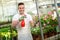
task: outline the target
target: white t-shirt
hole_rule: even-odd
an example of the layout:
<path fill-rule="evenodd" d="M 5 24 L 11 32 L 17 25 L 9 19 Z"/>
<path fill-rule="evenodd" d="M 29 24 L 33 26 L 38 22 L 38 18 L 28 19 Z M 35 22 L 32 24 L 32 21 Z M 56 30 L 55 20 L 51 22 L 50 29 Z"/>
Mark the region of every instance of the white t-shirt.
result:
<path fill-rule="evenodd" d="M 18 33 L 18 40 L 33 40 L 32 37 L 30 29 L 30 21 L 33 21 L 31 16 L 29 14 L 25 14 L 26 16 L 26 18 L 24 18 L 25 22 L 25 27 L 21 27 L 18 25 L 16 26 Z M 14 16 L 13 17 L 12 21 L 16 20 L 19 21 L 19 18 L 24 15 L 17 14 Z M 19 23 L 18 22 L 18 24 L 19 24 Z"/>

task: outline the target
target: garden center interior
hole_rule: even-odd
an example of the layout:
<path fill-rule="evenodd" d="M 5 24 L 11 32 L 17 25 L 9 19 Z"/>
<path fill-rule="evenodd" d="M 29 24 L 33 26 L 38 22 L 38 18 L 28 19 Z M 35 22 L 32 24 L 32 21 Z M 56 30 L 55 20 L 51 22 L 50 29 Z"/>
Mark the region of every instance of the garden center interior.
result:
<path fill-rule="evenodd" d="M 32 16 L 32 18 L 34 21 L 35 24 L 36 22 L 34 29 L 32 26 L 31 28 L 31 32 L 33 39 L 34 40 L 60 40 L 60 0 L 0 0 L 0 40 L 17 40 L 17 34 L 18 36 L 17 31 L 16 29 L 12 29 L 12 25 L 11 27 L 12 21 L 12 17 L 16 14 L 18 13 L 18 3 L 23 2 L 25 5 L 25 10 L 28 14 Z M 40 24 L 39 25 L 39 23 L 40 23 Z"/>

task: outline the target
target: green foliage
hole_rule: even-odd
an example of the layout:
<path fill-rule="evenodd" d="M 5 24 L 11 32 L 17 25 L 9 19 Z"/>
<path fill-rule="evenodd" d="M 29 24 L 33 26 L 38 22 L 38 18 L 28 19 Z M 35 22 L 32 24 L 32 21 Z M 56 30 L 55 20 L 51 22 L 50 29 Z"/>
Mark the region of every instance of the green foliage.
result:
<path fill-rule="evenodd" d="M 47 33 L 55 31 L 55 27 L 50 26 L 52 25 L 47 25 L 49 26 L 44 27 L 43 32 L 44 34 Z M 31 33 L 36 35 L 40 35 L 41 31 L 40 32 L 40 27 L 33 27 L 35 28 L 31 28 Z"/>
<path fill-rule="evenodd" d="M 40 27 L 33 27 L 35 28 L 31 28 L 31 33 L 37 35 L 41 34 L 40 33 Z"/>
<path fill-rule="evenodd" d="M 58 25 L 57 18 L 53 18 L 53 16 L 50 15 L 46 15 L 46 14 L 43 15 L 40 17 L 40 22 L 41 22 L 42 26 L 44 29 L 43 29 L 43 33 L 45 34 L 45 33 L 53 32 L 53 31 L 56 31 L 56 27 Z M 32 34 L 35 34 L 38 35 L 42 32 L 40 32 L 40 28 L 38 27 L 37 28 L 35 27 L 35 28 L 32 28 L 31 32 L 32 31 Z M 37 30 L 37 29 L 39 29 Z M 39 30 L 39 31 L 38 31 Z"/>
<path fill-rule="evenodd" d="M 43 27 L 44 27 L 43 32 L 45 34 L 45 33 L 48 33 L 53 31 L 57 31 L 55 30 L 57 25 L 58 25 L 57 18 L 54 19 L 52 19 L 52 16 L 51 15 L 44 15 L 40 17 L 40 19 Z M 10 27 L 11 27 L 11 25 L 6 25 L 5 27 L 2 28 L 0 28 L 0 36 L 2 36 L 2 37 L 7 37 L 10 38 L 11 33 L 13 37 L 17 35 L 17 30 L 15 29 L 12 30 L 12 33 L 10 32 Z M 41 32 L 40 32 L 40 27 L 38 26 L 33 28 L 31 28 L 31 33 L 36 35 L 40 35 Z M 22 20 L 24 17 L 22 17 Z M 37 17 L 36 17 L 37 20 Z M 7 27 L 5 28 L 5 27 Z M 6 34 L 6 35 L 5 35 Z"/>
<path fill-rule="evenodd" d="M 11 38 L 11 35 L 13 36 L 12 37 L 15 37 L 17 34 L 16 29 L 12 29 L 12 33 L 10 31 L 10 29 L 11 25 L 5 25 L 5 28 L 4 25 L 1 29 L 0 27 L 0 37 L 1 35 L 2 39 L 5 39 L 7 36 L 7 38 Z"/>
<path fill-rule="evenodd" d="M 44 34 L 45 33 L 53 32 L 55 29 L 55 27 L 53 27 L 50 25 L 46 26 L 43 30 Z"/>
<path fill-rule="evenodd" d="M 20 21 L 24 19 L 25 17 L 26 19 L 26 16 L 22 16 L 19 20 Z"/>
<path fill-rule="evenodd" d="M 58 25 L 58 23 L 57 18 L 53 18 L 53 16 L 49 15 L 45 15 L 41 16 L 41 20 L 40 18 L 42 26 L 45 27 L 48 25 L 51 25 L 53 27 Z M 45 25 L 44 26 L 44 24 L 45 24 Z"/>

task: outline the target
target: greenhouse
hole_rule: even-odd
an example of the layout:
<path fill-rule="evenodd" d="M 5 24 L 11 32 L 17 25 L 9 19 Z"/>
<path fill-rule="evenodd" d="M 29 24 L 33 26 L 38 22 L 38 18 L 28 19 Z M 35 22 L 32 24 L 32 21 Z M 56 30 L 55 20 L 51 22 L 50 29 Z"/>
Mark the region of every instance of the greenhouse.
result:
<path fill-rule="evenodd" d="M 29 40 L 33 39 L 34 40 L 60 40 L 60 0 L 0 0 L 0 40 Z M 25 11 L 27 14 L 23 16 L 22 16 L 21 20 L 20 18 L 19 19 L 18 22 L 19 20 L 18 24 L 17 24 L 18 26 L 19 22 L 21 23 L 20 21 L 26 18 L 27 22 L 23 23 L 25 22 L 23 20 L 22 23 L 23 21 L 22 26 L 22 27 L 17 28 L 17 26 L 16 27 L 14 26 L 15 27 L 12 26 L 14 17 L 14 15 L 18 14 L 21 10 L 22 12 Z M 23 27 L 29 24 L 28 21 L 31 22 L 29 21 L 33 20 L 34 27 L 31 25 L 29 25 L 30 27 L 29 26 L 30 30 L 28 29 L 24 29 L 27 27 Z M 24 8 L 20 9 L 22 8 L 19 9 L 20 5 L 19 7 L 20 4 L 18 6 L 18 3 L 24 3 L 23 5 L 25 6 L 25 10 L 22 9 Z M 22 31 L 23 34 L 20 39 L 18 39 L 18 38 L 20 34 L 17 33 L 19 33 L 18 30 L 20 30 L 23 29 L 23 33 Z M 31 39 L 29 38 L 28 34 L 25 33 L 30 33 L 31 30 L 31 35 L 29 35 L 33 37 Z M 28 37 L 25 37 L 25 35 L 28 36 Z M 21 25 L 21 24 L 19 25 L 20 27 Z M 27 18 L 28 15 L 28 20 Z M 27 30 L 26 32 L 24 31 Z M 14 23 L 16 23 L 15 21 Z M 18 16 L 19 17 L 21 16 Z M 16 18 L 18 19 L 17 17 Z"/>

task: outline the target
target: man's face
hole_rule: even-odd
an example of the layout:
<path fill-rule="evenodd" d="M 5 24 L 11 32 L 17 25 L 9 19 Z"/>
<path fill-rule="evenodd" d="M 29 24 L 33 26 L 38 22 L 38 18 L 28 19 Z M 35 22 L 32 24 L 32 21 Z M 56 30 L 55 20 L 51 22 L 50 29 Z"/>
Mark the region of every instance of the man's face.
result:
<path fill-rule="evenodd" d="M 24 12 L 24 5 L 19 5 L 18 8 L 19 11 L 22 15 Z"/>

